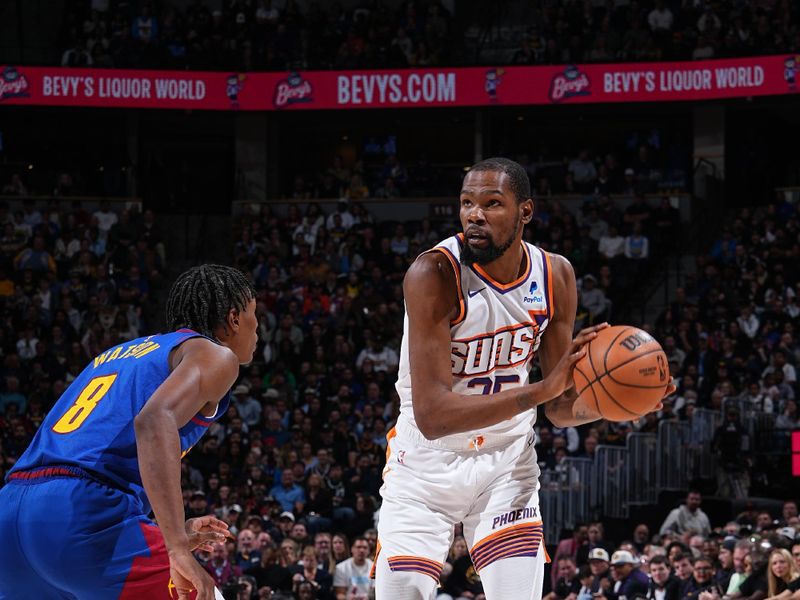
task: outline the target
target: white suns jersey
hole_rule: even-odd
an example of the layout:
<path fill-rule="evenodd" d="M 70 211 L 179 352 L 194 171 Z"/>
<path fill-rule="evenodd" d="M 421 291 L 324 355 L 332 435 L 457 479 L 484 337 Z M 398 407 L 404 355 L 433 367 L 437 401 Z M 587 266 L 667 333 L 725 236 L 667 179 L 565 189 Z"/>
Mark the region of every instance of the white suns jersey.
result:
<path fill-rule="evenodd" d="M 553 316 L 552 266 L 550 256 L 536 246 L 523 242 L 526 265 L 523 275 L 506 285 L 495 281 L 478 265 L 464 266 L 460 261 L 463 233 L 443 241 L 429 251 L 443 253 L 454 267 L 458 287 L 459 313 L 451 323 L 451 366 L 453 378 L 453 391 L 460 394 L 481 395 L 496 393 L 502 390 L 527 384 L 532 363 L 543 333 Z M 522 436 L 529 435 L 536 418 L 535 408 L 482 430 L 446 436 L 430 443 L 443 448 L 462 449 L 466 439 L 477 449 L 484 440 L 494 446 L 512 442 Z M 417 428 L 413 412 L 408 342 L 408 316 L 406 312 L 396 388 L 401 399 L 399 426 Z"/>

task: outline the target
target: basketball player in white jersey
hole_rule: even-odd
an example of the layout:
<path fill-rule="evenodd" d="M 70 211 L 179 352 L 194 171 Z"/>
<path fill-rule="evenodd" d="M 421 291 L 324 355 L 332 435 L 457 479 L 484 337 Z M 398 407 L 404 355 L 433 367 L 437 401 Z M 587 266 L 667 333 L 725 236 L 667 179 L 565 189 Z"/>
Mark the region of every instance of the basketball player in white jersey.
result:
<path fill-rule="evenodd" d="M 525 600 L 540 599 L 546 555 L 538 503 L 538 469 L 533 443 L 536 406 L 544 403 L 546 416 L 558 427 L 575 426 L 601 417 L 576 397 L 571 368 L 585 354 L 583 348 L 607 323 L 583 330 L 572 340 L 577 301 L 575 276 L 569 261 L 522 241 L 523 226 L 531 221 L 534 209 L 527 174 L 518 163 L 498 157 L 477 163 L 466 174 L 460 196 L 460 217 L 464 233 L 446 240 L 418 258 L 408 270 L 404 283 L 406 313 L 397 387 L 402 402 L 397 427 L 390 431 L 379 524 L 379 551 L 374 564 L 377 600 L 426 600 L 433 598 L 456 523 L 462 522 L 473 564 L 481 579 L 488 600 Z M 527 383 L 533 357 L 538 355 L 544 379 L 531 384 Z"/>

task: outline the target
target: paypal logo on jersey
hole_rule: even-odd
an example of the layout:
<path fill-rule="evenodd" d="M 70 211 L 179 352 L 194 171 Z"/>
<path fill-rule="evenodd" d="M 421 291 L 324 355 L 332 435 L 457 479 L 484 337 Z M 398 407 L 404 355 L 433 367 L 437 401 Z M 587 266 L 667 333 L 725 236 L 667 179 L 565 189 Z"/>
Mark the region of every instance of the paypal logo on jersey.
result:
<path fill-rule="evenodd" d="M 529 289 L 529 296 L 526 296 L 523 300 L 524 303 L 542 303 L 544 300 L 542 294 L 535 294 L 538 290 L 538 282 L 534 280 L 531 283 Z"/>

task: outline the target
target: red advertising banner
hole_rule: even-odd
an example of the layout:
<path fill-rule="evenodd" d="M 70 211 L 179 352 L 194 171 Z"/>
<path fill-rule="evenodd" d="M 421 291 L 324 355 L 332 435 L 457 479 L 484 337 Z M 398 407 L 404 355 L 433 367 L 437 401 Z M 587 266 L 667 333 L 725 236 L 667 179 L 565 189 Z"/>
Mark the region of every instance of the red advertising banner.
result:
<path fill-rule="evenodd" d="M 800 76 L 800 54 L 687 62 L 598 64 L 563 66 L 341 71 L 320 71 L 281 73 L 245 73 L 52 68 L 0 66 L 0 105 L 25 105 L 257 111 L 515 105 L 707 100 L 797 93 Z"/>

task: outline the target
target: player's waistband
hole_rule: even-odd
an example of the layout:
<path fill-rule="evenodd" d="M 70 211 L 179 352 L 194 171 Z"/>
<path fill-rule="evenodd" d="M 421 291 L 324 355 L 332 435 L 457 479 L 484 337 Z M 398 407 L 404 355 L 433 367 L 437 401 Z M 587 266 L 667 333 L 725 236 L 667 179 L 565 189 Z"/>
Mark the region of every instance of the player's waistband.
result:
<path fill-rule="evenodd" d="M 478 452 L 508 447 L 519 441 L 524 440 L 526 436 L 486 433 L 468 433 L 452 435 L 434 440 L 430 440 L 424 437 L 419 429 L 401 415 L 396 427 L 398 437 L 419 446 L 457 452 Z M 533 435 L 532 429 L 530 435 Z"/>
<path fill-rule="evenodd" d="M 40 483 L 57 478 L 76 478 L 90 480 L 126 493 L 130 493 L 115 482 L 103 476 L 79 467 L 71 466 L 47 466 L 11 472 L 6 479 L 7 483 L 30 484 Z"/>

